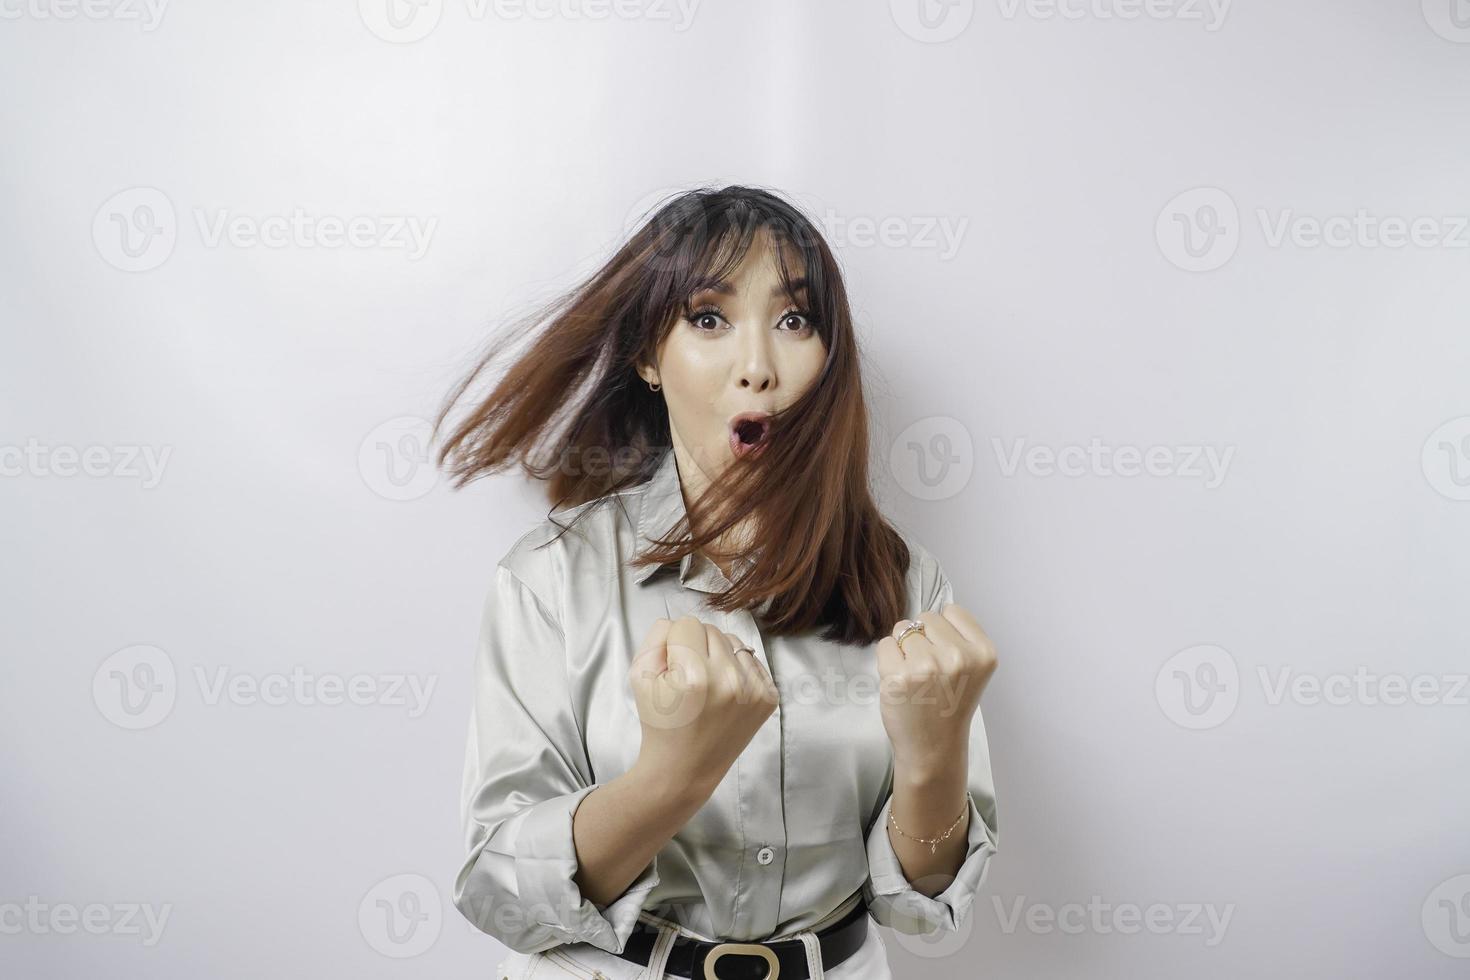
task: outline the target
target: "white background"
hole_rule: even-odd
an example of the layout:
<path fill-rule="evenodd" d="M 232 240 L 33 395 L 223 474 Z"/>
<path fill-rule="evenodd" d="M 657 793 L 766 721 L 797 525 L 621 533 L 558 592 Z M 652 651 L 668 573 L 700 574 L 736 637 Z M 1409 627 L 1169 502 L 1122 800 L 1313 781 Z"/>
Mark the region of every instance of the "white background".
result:
<path fill-rule="evenodd" d="M 661 195 L 696 184 L 752 183 L 788 193 L 827 227 L 846 270 L 862 334 L 884 511 L 928 544 L 998 645 L 1002 664 L 984 700 L 999 796 L 1001 848 L 960 943 L 888 937 L 900 977 L 1463 977 L 1470 951 L 1470 879 L 1466 595 L 1470 588 L 1470 196 L 1470 6 L 1462 0 L 1253 0 L 1215 8 L 1194 0 L 938 3 L 629 0 L 615 9 L 446 0 L 387 14 L 386 0 L 137 3 L 0 0 L 0 499 L 4 613 L 0 618 L 0 956 L 9 975 L 141 977 L 485 977 L 502 952 L 448 902 L 462 854 L 458 800 L 473 640 L 495 562 L 548 505 L 515 474 L 453 494 L 422 461 L 421 424 L 489 331 L 591 272 Z M 314 683 L 361 684 L 370 704 L 320 704 L 313 686 L 267 704 L 250 685 L 299 670 Z M 300 211 L 314 229 L 272 247 L 250 235 Z M 1117 470 L 1125 449 L 1154 453 L 1153 473 Z M 357 245 L 337 243 L 330 224 L 359 218 Z M 1398 685 L 1419 685 L 1420 703 L 1384 704 Z M 426 247 L 394 247 L 416 221 Z"/>

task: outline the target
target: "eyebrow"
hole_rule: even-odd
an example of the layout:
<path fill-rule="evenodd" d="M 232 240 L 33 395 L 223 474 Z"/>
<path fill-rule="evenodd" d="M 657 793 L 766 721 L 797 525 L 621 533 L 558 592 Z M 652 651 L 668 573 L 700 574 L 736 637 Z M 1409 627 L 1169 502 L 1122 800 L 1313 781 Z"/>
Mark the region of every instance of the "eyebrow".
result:
<path fill-rule="evenodd" d="M 690 295 L 694 295 L 700 292 L 708 291 L 727 296 L 735 293 L 735 289 L 728 281 L 721 279 L 705 279 L 694 283 Z M 793 295 L 808 288 L 808 280 L 805 276 L 791 280 L 791 289 L 790 293 L 779 283 L 771 291 L 772 298 L 779 298 L 785 295 Z"/>

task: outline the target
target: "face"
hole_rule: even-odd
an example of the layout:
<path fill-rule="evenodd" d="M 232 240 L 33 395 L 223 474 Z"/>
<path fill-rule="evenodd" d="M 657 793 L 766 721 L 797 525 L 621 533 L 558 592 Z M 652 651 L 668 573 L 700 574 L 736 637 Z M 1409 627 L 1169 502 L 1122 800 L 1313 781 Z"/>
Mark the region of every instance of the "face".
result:
<path fill-rule="evenodd" d="M 738 451 L 760 452 L 761 426 L 740 421 L 739 416 L 775 412 L 792 404 L 816 381 L 826 360 L 826 347 L 805 312 L 808 293 L 799 288 L 795 302 L 782 291 L 774 246 L 768 231 L 761 232 L 721 290 L 706 289 L 690 298 L 690 317 L 681 317 L 658 348 L 656 364 L 640 369 L 645 381 L 660 383 L 670 418 L 673 446 L 686 490 L 698 494 L 705 482 L 715 479 Z M 753 450 L 745 448 L 751 439 L 757 440 Z M 792 268 L 793 277 L 801 275 L 800 268 Z"/>

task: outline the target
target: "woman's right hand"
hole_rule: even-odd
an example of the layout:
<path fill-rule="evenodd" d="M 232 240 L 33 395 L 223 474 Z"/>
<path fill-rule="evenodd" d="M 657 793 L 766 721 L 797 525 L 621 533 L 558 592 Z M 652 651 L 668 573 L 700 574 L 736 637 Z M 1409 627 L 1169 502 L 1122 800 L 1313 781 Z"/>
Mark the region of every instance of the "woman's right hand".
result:
<path fill-rule="evenodd" d="M 690 615 L 675 621 L 658 618 L 628 670 L 642 729 L 639 762 L 668 777 L 713 789 L 778 704 L 778 691 L 769 674 L 751 652 L 735 652 L 741 641 Z"/>

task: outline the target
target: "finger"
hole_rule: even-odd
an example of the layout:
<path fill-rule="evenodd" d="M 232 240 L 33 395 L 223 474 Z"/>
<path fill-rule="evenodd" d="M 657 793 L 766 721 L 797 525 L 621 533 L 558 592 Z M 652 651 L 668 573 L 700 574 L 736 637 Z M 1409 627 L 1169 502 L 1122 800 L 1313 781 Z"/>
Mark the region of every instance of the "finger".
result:
<path fill-rule="evenodd" d="M 702 660 L 706 660 L 708 656 L 706 625 L 692 615 L 685 615 L 674 621 L 669 631 L 666 643 L 670 650 L 671 660 L 677 651 L 685 656 L 695 656 Z"/>
<path fill-rule="evenodd" d="M 747 646 L 736 634 L 724 634 L 734 650 L 733 655 L 740 667 L 745 689 L 768 699 L 775 697 L 776 691 L 774 683 L 769 672 L 756 656 L 754 650 Z"/>
<path fill-rule="evenodd" d="M 630 663 L 630 671 L 646 671 L 653 675 L 661 673 L 668 668 L 666 644 L 672 622 L 666 618 L 659 617 L 646 636 L 640 649 Z"/>
<path fill-rule="evenodd" d="M 721 633 L 723 640 L 730 650 L 732 659 L 741 673 L 754 675 L 753 667 L 760 666 L 754 659 L 754 652 L 738 635 L 727 633 Z"/>
<path fill-rule="evenodd" d="M 959 632 L 954 623 L 939 612 L 926 610 L 918 614 L 918 620 L 924 625 L 926 638 L 937 645 L 950 645 L 959 646 L 967 642 L 965 637 Z"/>
<path fill-rule="evenodd" d="M 912 630 L 904 636 L 899 647 L 900 651 L 907 660 L 911 660 L 917 655 L 933 648 L 932 644 L 922 631 Z M 895 624 L 890 633 L 891 637 L 897 642 L 899 637 L 913 620 L 904 619 Z M 920 618 L 917 622 L 924 623 L 926 630 L 928 625 Z"/>
<path fill-rule="evenodd" d="M 729 636 L 712 624 L 706 623 L 701 623 L 705 631 L 706 643 L 706 649 L 711 657 L 723 655 L 727 656 L 733 654 L 733 648 Z"/>
<path fill-rule="evenodd" d="M 956 603 L 947 603 L 941 611 L 943 616 L 968 642 L 985 645 L 990 643 L 990 639 L 977 620 L 968 610 Z"/>
<path fill-rule="evenodd" d="M 922 638 L 917 634 L 910 634 L 903 642 L 901 651 L 904 655 L 904 673 L 913 675 L 924 674 L 940 674 L 940 667 L 932 645 L 926 641 L 919 643 L 912 642 Z"/>
<path fill-rule="evenodd" d="M 928 651 L 942 671 L 949 673 L 958 671 L 964 667 L 966 660 L 966 650 L 972 645 L 955 627 L 952 623 L 941 614 L 933 611 L 924 611 L 919 614 L 920 621 L 925 625 L 925 637 L 929 642 Z"/>
<path fill-rule="evenodd" d="M 894 675 L 902 672 L 904 668 L 905 658 L 893 636 L 889 636 L 880 640 L 877 646 L 877 665 L 880 677 Z"/>
<path fill-rule="evenodd" d="M 665 617 L 659 617 L 654 622 L 645 637 L 644 646 L 645 648 L 652 644 L 664 642 L 673 624 L 671 620 Z"/>
<path fill-rule="evenodd" d="M 679 672 L 681 681 L 690 684 L 708 677 L 710 664 L 707 649 L 707 640 L 704 624 L 691 615 L 686 615 L 673 622 L 666 641 L 667 659 L 670 669 Z"/>
<path fill-rule="evenodd" d="M 704 623 L 705 644 L 711 668 L 737 681 L 742 675 L 742 670 L 733 652 L 733 648 L 727 636 L 712 624 Z"/>
<path fill-rule="evenodd" d="M 908 653 L 908 641 L 916 638 L 917 634 L 911 634 L 904 640 L 904 647 L 900 648 L 895 638 L 891 636 L 879 640 L 878 649 L 880 680 L 880 697 L 887 703 L 901 702 L 923 692 L 913 681 L 918 674 L 938 674 L 933 658 L 925 653 Z"/>

